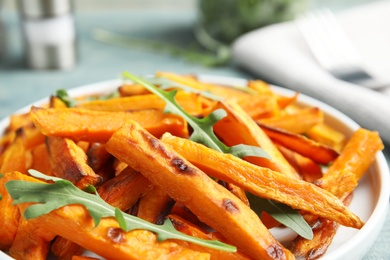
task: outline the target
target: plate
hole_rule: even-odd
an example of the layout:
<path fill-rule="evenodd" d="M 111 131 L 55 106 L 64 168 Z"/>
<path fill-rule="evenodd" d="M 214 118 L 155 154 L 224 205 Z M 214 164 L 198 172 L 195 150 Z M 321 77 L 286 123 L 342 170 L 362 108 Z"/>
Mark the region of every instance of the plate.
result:
<path fill-rule="evenodd" d="M 338 231 L 326 253 L 321 259 L 323 260 L 350 259 L 360 259 L 366 254 L 378 236 L 381 229 L 384 223 L 388 208 L 388 202 L 390 190 L 388 183 L 390 182 L 389 175 L 389 169 L 383 153 L 378 152 L 376 159 L 355 190 L 353 199 L 349 208 L 364 221 L 366 222 L 363 228 L 358 230 L 341 226 Z M 342 132 L 348 137 L 359 128 L 358 124 L 344 114 L 322 102 L 300 93 L 298 100 L 298 104 L 302 106 L 312 106 L 319 107 L 323 112 L 325 117 L 325 121 L 333 127 Z M 90 94 L 102 94 L 109 93 L 120 85 L 122 81 L 118 79 L 96 83 L 68 90 L 68 93 L 72 96 L 76 96 Z M 244 79 L 220 76 L 204 75 L 198 75 L 199 80 L 206 82 L 227 85 L 244 86 L 248 82 Z M 279 241 L 284 241 L 292 234 L 278 229 L 272 229 L 271 231 Z M 290 96 L 294 95 L 294 91 L 275 86 L 271 87 L 279 94 Z M 2 133 L 9 123 L 9 118 L 5 118 L 0 123 L 0 133 Z M 12 259 L 4 253 L 0 251 L 0 260 Z M 43 99 L 36 102 L 32 105 L 41 105 L 47 102 L 47 99 Z M 31 105 L 15 112 L 20 113 L 29 111 Z"/>

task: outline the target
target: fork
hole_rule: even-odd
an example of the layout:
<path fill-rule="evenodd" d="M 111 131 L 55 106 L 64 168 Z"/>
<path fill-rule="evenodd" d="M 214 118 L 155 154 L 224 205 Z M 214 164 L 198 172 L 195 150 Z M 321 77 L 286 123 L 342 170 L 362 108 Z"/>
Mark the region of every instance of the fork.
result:
<path fill-rule="evenodd" d="M 362 58 L 354 47 L 338 22 L 332 11 L 328 9 L 325 9 L 320 11 L 309 13 L 300 17 L 296 21 L 297 26 L 313 55 L 321 67 L 328 71 L 336 78 L 369 88 L 375 89 L 379 89 L 383 87 L 390 86 L 390 82 L 384 82 L 374 79 L 374 77 L 368 73 L 364 67 Z"/>

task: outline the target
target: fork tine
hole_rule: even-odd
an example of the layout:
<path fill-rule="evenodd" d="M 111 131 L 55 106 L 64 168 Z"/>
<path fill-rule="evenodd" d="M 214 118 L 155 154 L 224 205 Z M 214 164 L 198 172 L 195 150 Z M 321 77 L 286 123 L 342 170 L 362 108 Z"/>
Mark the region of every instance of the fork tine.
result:
<path fill-rule="evenodd" d="M 342 70 L 349 70 L 356 69 L 361 60 L 357 52 L 353 47 L 347 36 L 342 29 L 333 13 L 328 8 L 314 13 L 310 13 L 303 17 L 297 20 L 297 24 L 302 34 L 319 63 L 324 68 L 332 73 Z"/>

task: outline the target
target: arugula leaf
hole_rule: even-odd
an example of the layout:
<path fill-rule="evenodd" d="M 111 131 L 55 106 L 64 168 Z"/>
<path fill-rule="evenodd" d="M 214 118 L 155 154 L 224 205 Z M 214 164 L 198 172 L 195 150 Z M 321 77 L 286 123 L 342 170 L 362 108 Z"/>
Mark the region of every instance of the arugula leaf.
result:
<path fill-rule="evenodd" d="M 229 147 L 222 143 L 214 133 L 213 129 L 213 125 L 227 115 L 225 110 L 217 109 L 207 116 L 201 119 L 194 117 L 189 114 L 176 102 L 175 97 L 177 90 L 167 91 L 160 89 L 141 78 L 137 77 L 129 72 L 122 72 L 124 77 L 142 85 L 151 92 L 158 96 L 166 102 L 166 106 L 164 110 L 167 113 L 172 113 L 183 117 L 193 129 L 193 132 L 190 139 L 196 142 L 203 144 L 212 149 L 225 153 L 230 153 L 241 158 L 247 156 L 258 156 L 270 159 L 270 157 L 264 150 L 259 147 L 245 145 L 241 144 L 237 149 Z"/>
<path fill-rule="evenodd" d="M 168 92 L 158 88 L 143 79 L 137 77 L 127 72 L 123 72 L 123 76 L 142 85 L 150 91 L 163 99 L 166 103 L 165 111 L 176 114 L 184 118 L 193 129 L 194 130 L 190 138 L 193 141 L 203 144 L 212 149 L 225 153 L 229 153 L 240 158 L 247 156 L 256 156 L 271 159 L 269 155 L 265 151 L 258 147 L 241 144 L 231 147 L 229 147 L 222 143 L 214 133 L 213 129 L 213 125 L 227 115 L 223 109 L 217 109 L 205 118 L 200 119 L 193 117 L 187 113 L 179 106 L 175 100 L 176 90 Z M 304 236 L 306 238 L 312 237 L 312 231 L 310 227 L 300 214 L 293 209 L 285 205 L 268 200 L 257 198 L 262 201 L 262 211 L 266 211 L 273 217 L 292 229 L 299 234 Z"/>
<path fill-rule="evenodd" d="M 201 91 L 193 88 L 186 85 L 175 82 L 170 80 L 166 78 L 157 77 L 153 77 L 151 78 L 144 79 L 146 82 L 146 80 L 150 83 L 154 85 L 158 85 L 160 89 L 167 90 L 167 89 L 178 88 L 191 93 L 195 93 L 212 100 L 216 100 L 217 101 L 225 99 L 212 93 L 208 91 Z"/>
<path fill-rule="evenodd" d="M 82 102 L 78 101 L 69 95 L 65 89 L 60 89 L 56 91 L 56 96 L 65 103 L 67 107 L 75 107 Z M 88 97 L 84 102 L 86 101 L 101 100 L 107 100 L 113 98 L 119 97 L 119 92 L 117 91 L 115 91 L 106 95 L 100 95 L 96 97 Z"/>
<path fill-rule="evenodd" d="M 229 252 L 236 252 L 236 247 L 226 244 L 216 240 L 205 240 L 193 237 L 182 233 L 176 230 L 170 220 L 166 220 L 163 225 L 156 225 L 131 215 L 125 213 L 107 203 L 95 194 L 88 193 L 79 189 L 69 181 L 48 176 L 34 170 L 30 170 L 29 173 L 36 178 L 42 178 L 53 181 L 53 184 L 31 182 L 19 180 L 14 180 L 8 181 L 5 185 L 8 192 L 14 201 L 13 204 L 18 204 L 26 202 L 37 202 L 25 209 L 24 216 L 27 219 L 35 218 L 67 205 L 74 204 L 81 204 L 86 208 L 93 219 L 96 227 L 99 225 L 101 218 L 106 217 L 115 217 L 121 228 L 127 232 L 134 229 L 142 229 L 151 231 L 156 233 L 159 241 L 170 239 L 177 239 L 189 242 L 203 246 Z"/>
<path fill-rule="evenodd" d="M 295 231 L 299 235 L 306 239 L 311 240 L 313 237 L 313 233 L 311 228 L 308 224 L 298 212 L 289 206 L 281 203 L 270 200 L 264 199 L 256 196 L 250 193 L 246 193 L 252 208 L 260 217 L 263 211 L 268 213 L 279 222 Z"/>
<path fill-rule="evenodd" d="M 60 89 L 56 91 L 56 96 L 65 103 L 67 107 L 75 107 L 77 105 L 77 101 L 75 99 L 68 95 L 67 91 L 64 89 Z"/>

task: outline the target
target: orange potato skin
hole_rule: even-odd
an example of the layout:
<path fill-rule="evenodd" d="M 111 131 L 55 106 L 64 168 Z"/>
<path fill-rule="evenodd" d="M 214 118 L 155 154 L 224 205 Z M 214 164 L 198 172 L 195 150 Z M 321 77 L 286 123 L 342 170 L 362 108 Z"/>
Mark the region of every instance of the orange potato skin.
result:
<path fill-rule="evenodd" d="M 193 166 L 183 158 L 144 130 L 138 123 L 129 121 L 117 131 L 114 134 L 107 144 L 107 150 L 119 159 L 140 172 L 155 185 L 161 187 L 173 199 L 186 205 L 199 219 L 219 232 L 235 244 L 243 252 L 255 259 L 293 259 L 292 254 L 281 246 L 273 237 L 252 210 L 240 200 L 224 188 L 212 180 L 205 174 Z"/>
<path fill-rule="evenodd" d="M 66 137 L 77 141 L 79 140 L 93 142 L 106 142 L 110 138 L 114 131 L 118 129 L 123 123 L 130 119 L 137 121 L 144 127 L 154 135 L 158 137 L 167 132 L 171 132 L 172 134 L 184 137 L 188 135 L 187 123 L 180 117 L 175 115 L 165 114 L 159 110 L 142 110 L 129 112 L 121 111 L 113 112 L 97 111 L 75 108 L 41 109 L 43 108 L 32 107 L 30 112 L 33 122 L 41 131 L 44 135 L 49 136 Z"/>

